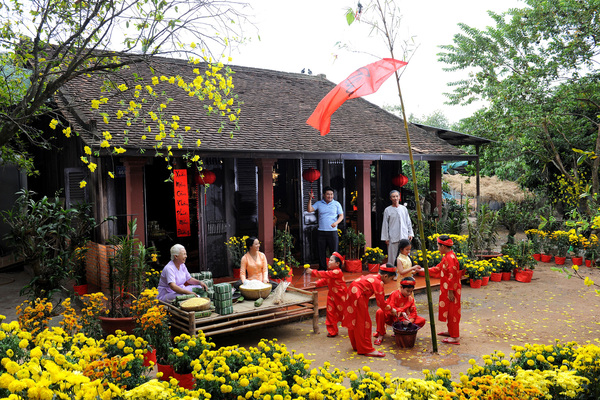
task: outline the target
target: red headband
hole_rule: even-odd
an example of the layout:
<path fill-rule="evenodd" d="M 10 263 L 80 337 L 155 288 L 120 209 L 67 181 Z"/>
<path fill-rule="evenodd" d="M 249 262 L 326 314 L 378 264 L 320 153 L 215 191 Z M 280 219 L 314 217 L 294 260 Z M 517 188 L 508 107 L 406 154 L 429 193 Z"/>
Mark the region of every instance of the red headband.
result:
<path fill-rule="evenodd" d="M 403 286 L 415 286 L 416 282 L 415 282 L 414 278 L 408 279 L 405 278 L 399 283 Z"/>
<path fill-rule="evenodd" d="M 387 267 L 387 265 L 385 264 L 381 264 L 379 268 L 384 271 L 391 272 L 396 272 L 396 267 Z"/>
<path fill-rule="evenodd" d="M 342 263 L 346 260 L 345 259 L 341 254 L 337 252 L 333 252 L 332 255 L 333 256 L 337 257 L 338 258 L 339 258 Z"/>
<path fill-rule="evenodd" d="M 439 236 L 437 239 L 437 241 L 438 243 L 449 247 L 452 247 L 454 243 L 453 243 L 452 239 L 448 238 L 447 240 L 441 240 Z"/>

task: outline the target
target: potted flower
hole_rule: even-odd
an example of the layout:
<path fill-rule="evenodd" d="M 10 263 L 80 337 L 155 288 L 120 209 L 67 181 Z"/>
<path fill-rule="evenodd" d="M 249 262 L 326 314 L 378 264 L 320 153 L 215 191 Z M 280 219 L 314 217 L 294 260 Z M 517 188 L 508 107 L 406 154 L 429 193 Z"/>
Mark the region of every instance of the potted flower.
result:
<path fill-rule="evenodd" d="M 356 231 L 350 227 L 346 231 L 341 237 L 339 244 L 340 250 L 345 257 L 345 268 L 347 272 L 362 272 L 362 262 L 360 258 L 360 253 L 366 243 L 364 234 Z"/>
<path fill-rule="evenodd" d="M 132 301 L 145 289 L 147 282 L 146 278 L 154 248 L 146 248 L 135 236 L 137 225 L 137 220 L 133 219 L 128 224 L 129 233 L 123 237 L 114 236 L 108 241 L 113 247 L 113 251 L 109 258 L 109 279 L 108 316 L 99 316 L 102 326 L 106 333 L 113 333 L 118 329 L 131 333 L 136 325 L 131 310 Z"/>
<path fill-rule="evenodd" d="M 514 269 L 515 279 L 520 282 L 530 282 L 533 274 L 533 270 L 537 264 L 537 263 L 533 257 L 533 247 L 531 241 L 522 240 L 513 245 L 508 246 L 507 249 L 508 255 L 516 262 L 516 268 Z"/>
<path fill-rule="evenodd" d="M 583 265 L 583 254 L 585 245 L 585 241 L 588 240 L 580 234 L 575 231 L 575 228 L 568 231 L 569 236 L 569 240 L 570 246 L 573 252 L 572 263 L 575 265 Z"/>
<path fill-rule="evenodd" d="M 294 249 L 294 237 L 290 232 L 289 227 L 286 222 L 285 230 L 276 230 L 274 237 L 274 242 L 273 247 L 274 253 L 274 257 L 284 262 L 292 268 L 297 267 L 301 264 L 296 260 L 292 254 L 292 250 Z"/>
<path fill-rule="evenodd" d="M 246 245 L 245 243 L 249 236 L 245 236 L 241 237 L 232 236 L 225 242 L 228 252 L 231 261 L 233 265 L 233 275 L 234 279 L 240 279 L 241 260 L 247 251 Z"/>
<path fill-rule="evenodd" d="M 369 247 L 365 247 L 365 252 L 362 257 L 362 262 L 367 264 L 368 271 L 375 273 L 379 271 L 379 266 L 385 258 L 385 253 L 384 255 L 383 250 L 377 247 L 373 248 Z"/>
<path fill-rule="evenodd" d="M 567 253 L 571 244 L 570 245 L 569 233 L 564 231 L 557 230 L 550 234 L 550 238 L 554 244 L 558 255 L 555 256 L 555 263 L 558 265 L 563 265 L 566 259 Z"/>
<path fill-rule="evenodd" d="M 536 229 L 530 229 L 525 231 L 526 236 L 531 243 L 532 244 L 533 256 L 536 261 L 540 261 L 541 259 L 542 243 L 542 239 L 541 234 L 542 232 Z"/>
<path fill-rule="evenodd" d="M 470 286 L 473 288 L 480 288 L 482 283 L 482 279 L 485 274 L 485 266 L 476 261 L 470 261 L 465 264 L 466 275 L 470 278 Z"/>
<path fill-rule="evenodd" d="M 268 266 L 269 274 L 270 277 L 273 281 L 278 282 L 286 281 L 291 282 L 292 278 L 291 268 L 284 260 L 280 260 L 276 258 L 273 258 L 273 264 Z"/>
<path fill-rule="evenodd" d="M 587 267 L 591 267 L 595 265 L 597 260 L 600 255 L 600 250 L 599 241 L 597 235 L 591 234 L 589 238 L 587 238 L 584 244 L 585 252 L 585 259 L 586 257 L 585 263 Z"/>
<path fill-rule="evenodd" d="M 146 340 L 151 348 L 144 356 L 144 366 L 152 366 L 150 362 L 163 364 L 167 364 L 167 358 L 170 352 L 171 345 L 171 341 L 167 311 L 164 306 L 160 305 L 157 299 L 158 292 L 157 288 L 145 289 L 136 300 L 132 303 L 132 311 L 135 317 L 135 327 L 133 331 L 135 335 Z"/>
<path fill-rule="evenodd" d="M 510 280 L 511 275 L 513 270 L 516 266 L 516 261 L 509 256 L 502 256 L 493 258 L 491 261 L 496 271 L 502 273 L 502 280 Z"/>
<path fill-rule="evenodd" d="M 543 250 L 543 254 L 541 256 L 541 262 L 551 262 L 553 256 L 556 252 L 555 244 L 552 238 L 552 232 L 538 231 L 540 236 L 541 244 Z"/>
<path fill-rule="evenodd" d="M 194 379 L 192 375 L 193 367 L 192 363 L 200 358 L 205 350 L 209 350 L 216 345 L 206 340 L 204 334 L 200 331 L 197 336 L 193 337 L 187 334 L 182 334 L 173 338 L 174 346 L 168 357 L 168 362 L 172 367 L 174 372 L 173 377 L 178 380 L 180 386 L 189 389 L 193 389 L 194 383 Z"/>
<path fill-rule="evenodd" d="M 72 255 L 73 269 L 71 270 L 73 279 L 75 283 L 73 288 L 76 293 L 80 296 L 87 294 L 88 285 L 87 284 L 86 256 L 88 250 L 88 246 L 82 246 L 75 249 Z"/>

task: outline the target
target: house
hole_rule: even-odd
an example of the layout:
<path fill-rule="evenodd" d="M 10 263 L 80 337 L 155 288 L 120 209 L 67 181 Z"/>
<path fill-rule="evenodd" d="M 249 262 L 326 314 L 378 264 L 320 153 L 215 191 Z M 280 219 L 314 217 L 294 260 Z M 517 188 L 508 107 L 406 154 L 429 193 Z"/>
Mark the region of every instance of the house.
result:
<path fill-rule="evenodd" d="M 72 81 L 57 94 L 56 101 L 65 119 L 79 134 L 77 142 L 65 140 L 64 145 L 76 153 L 66 158 L 58 152 L 46 157 L 59 157 L 69 202 L 84 199 L 93 203 L 97 222 L 116 215 L 118 221 L 101 224 L 93 240 L 102 246 L 112 234 L 124 234 L 127 220 L 137 217 L 139 238 L 146 244 L 157 246 L 165 263 L 171 244 L 182 243 L 188 250 L 188 267 L 191 271 L 209 269 L 217 277 L 232 274 L 224 242 L 233 235 L 255 235 L 261 240 L 263 252 L 272 260 L 274 228 L 283 229 L 287 223 L 296 240 L 297 257 L 303 263 L 315 263 L 316 218 L 305 209 L 312 190 L 319 199 L 323 186 L 331 186 L 344 209 L 347 220 L 365 234 L 368 246 L 380 245 L 380 227 L 383 210 L 389 203 L 388 192 L 395 188 L 391 180 L 401 172 L 401 161 L 409 159 L 404 123 L 401 119 L 361 98 L 348 101 L 333 115 L 330 134 L 322 136 L 305 122 L 319 102 L 335 85 L 324 77 L 233 66 L 235 90 L 243 104 L 239 120 L 240 130 L 230 137 L 228 133 L 218 133 L 219 121 L 211 116 L 184 92 L 167 87 L 164 94 L 181 119 L 180 126 L 191 126 L 193 134 L 182 133 L 182 149 L 171 149 L 177 158 L 189 150 L 203 158 L 205 168 L 214 173 L 215 182 L 207 187 L 200 185 L 194 168 L 188 168 L 181 158 L 173 168 L 185 171 L 188 192 L 190 235 L 177 236 L 174 182 L 168 180 L 170 173 L 163 159 L 155 156 L 152 141 L 142 141 L 143 123 L 126 125 L 125 119 L 115 118 L 121 98 L 112 96 L 100 110 L 111 117 L 107 125 L 99 112 L 90 107 L 92 100 L 103 97 L 101 76 L 90 76 Z M 438 207 L 442 202 L 441 165 L 443 161 L 477 159 L 437 135 L 435 129 L 428 131 L 414 125 L 408 125 L 414 160 L 429 162 L 432 187 L 436 196 L 429 201 Z M 139 64 L 113 75 L 114 85 L 124 83 L 131 87 L 140 82 L 147 85 L 153 75 L 182 77 L 191 82 L 194 69 L 199 67 L 182 60 L 156 57 L 148 64 Z M 99 168 L 92 174 L 79 162 L 85 145 L 100 152 L 101 156 L 93 159 Z M 111 132 L 114 143 L 128 150 L 122 154 L 109 154 L 99 147 L 105 129 Z M 321 178 L 313 184 L 303 179 L 302 172 L 311 167 L 320 170 Z M 88 271 L 88 281 L 103 280 L 100 272 Z M 81 190 L 78 182 L 86 178 L 89 184 Z M 49 181 L 43 179 L 37 183 L 49 189 Z M 201 138 L 201 147 L 195 147 L 197 138 Z M 108 171 L 114 172 L 114 179 L 107 176 Z M 351 204 L 354 191 L 356 203 Z"/>

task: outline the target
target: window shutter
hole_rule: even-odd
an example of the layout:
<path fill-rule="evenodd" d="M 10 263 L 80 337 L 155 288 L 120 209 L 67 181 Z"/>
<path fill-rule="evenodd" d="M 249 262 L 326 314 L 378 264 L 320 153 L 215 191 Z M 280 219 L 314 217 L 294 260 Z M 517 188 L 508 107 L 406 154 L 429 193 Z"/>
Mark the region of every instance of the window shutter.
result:
<path fill-rule="evenodd" d="M 64 172 L 65 176 L 65 194 L 67 207 L 71 207 L 76 204 L 88 202 L 88 191 L 87 186 L 80 188 L 80 182 L 86 178 L 86 173 L 84 168 L 65 168 Z"/>

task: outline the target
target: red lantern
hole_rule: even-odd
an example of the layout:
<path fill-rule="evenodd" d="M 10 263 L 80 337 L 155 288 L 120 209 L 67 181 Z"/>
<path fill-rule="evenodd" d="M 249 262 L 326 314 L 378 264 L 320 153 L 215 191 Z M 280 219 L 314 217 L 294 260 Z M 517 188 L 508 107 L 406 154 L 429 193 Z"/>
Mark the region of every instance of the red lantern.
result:
<path fill-rule="evenodd" d="M 303 171 L 302 175 L 305 180 L 311 183 L 311 199 L 313 194 L 312 187 L 312 182 L 313 182 L 319 179 L 321 174 L 320 174 L 319 170 L 316 169 L 312 167 L 311 167 Z"/>
<path fill-rule="evenodd" d="M 404 175 L 400 174 L 392 178 L 392 183 L 393 185 L 398 187 L 402 187 L 408 183 L 408 178 Z"/>
<path fill-rule="evenodd" d="M 209 170 L 203 170 L 196 174 L 196 183 L 202 185 L 207 185 L 215 183 L 216 177 L 215 173 Z"/>

